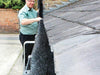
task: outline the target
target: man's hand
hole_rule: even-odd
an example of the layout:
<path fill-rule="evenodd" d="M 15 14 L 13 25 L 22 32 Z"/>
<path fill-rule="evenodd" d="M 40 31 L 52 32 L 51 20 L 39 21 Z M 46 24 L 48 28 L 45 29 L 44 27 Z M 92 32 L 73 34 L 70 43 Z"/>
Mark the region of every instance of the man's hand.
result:
<path fill-rule="evenodd" d="M 43 19 L 40 17 L 36 17 L 38 18 L 28 19 L 23 19 L 21 22 L 22 25 L 26 25 L 30 24 L 34 22 L 37 22 Z"/>
<path fill-rule="evenodd" d="M 36 19 L 36 23 L 37 22 L 41 20 L 43 19 L 40 17 L 38 17 L 34 19 Z"/>

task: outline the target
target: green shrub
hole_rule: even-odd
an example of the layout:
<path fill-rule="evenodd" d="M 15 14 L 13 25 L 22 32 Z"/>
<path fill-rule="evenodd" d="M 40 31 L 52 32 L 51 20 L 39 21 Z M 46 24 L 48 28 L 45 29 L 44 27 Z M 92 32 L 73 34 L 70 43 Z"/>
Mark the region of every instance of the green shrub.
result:
<path fill-rule="evenodd" d="M 11 0 L 7 0 L 3 2 L 3 3 L 6 9 L 7 8 L 11 7 Z"/>
<path fill-rule="evenodd" d="M 3 0 L 0 1 L 0 6 L 1 8 L 4 7 Z"/>
<path fill-rule="evenodd" d="M 20 9 L 24 6 L 25 2 L 25 0 L 0 0 L 0 8 L 9 8 L 16 9 Z M 37 9 L 37 0 L 35 0 L 35 4 L 33 8 Z"/>
<path fill-rule="evenodd" d="M 19 6 L 13 6 L 12 9 L 21 9 L 21 7 Z"/>
<path fill-rule="evenodd" d="M 22 8 L 25 3 L 24 1 L 20 0 L 0 0 L 0 8 L 7 8 L 18 9 Z"/>

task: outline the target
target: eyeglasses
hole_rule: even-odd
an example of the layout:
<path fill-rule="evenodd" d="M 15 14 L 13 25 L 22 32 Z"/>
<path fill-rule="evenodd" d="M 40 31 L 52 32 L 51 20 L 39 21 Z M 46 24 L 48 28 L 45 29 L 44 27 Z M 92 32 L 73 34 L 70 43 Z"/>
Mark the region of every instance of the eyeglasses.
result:
<path fill-rule="evenodd" d="M 36 2 L 33 0 L 26 0 L 29 2 Z"/>

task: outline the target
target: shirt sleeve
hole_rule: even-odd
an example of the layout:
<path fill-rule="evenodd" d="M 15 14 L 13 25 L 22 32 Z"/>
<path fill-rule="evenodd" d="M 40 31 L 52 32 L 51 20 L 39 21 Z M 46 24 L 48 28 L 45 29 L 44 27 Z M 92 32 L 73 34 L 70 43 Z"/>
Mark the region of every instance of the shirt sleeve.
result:
<path fill-rule="evenodd" d="M 27 13 L 23 12 L 21 13 L 19 13 L 18 16 L 20 23 L 23 19 L 27 18 Z"/>

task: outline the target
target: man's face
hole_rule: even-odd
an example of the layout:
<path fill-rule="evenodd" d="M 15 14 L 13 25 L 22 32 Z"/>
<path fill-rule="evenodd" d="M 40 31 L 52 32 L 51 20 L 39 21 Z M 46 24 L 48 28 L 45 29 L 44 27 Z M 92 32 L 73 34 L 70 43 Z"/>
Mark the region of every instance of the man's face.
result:
<path fill-rule="evenodd" d="M 26 3 L 29 8 L 33 8 L 35 1 L 33 0 L 26 0 Z"/>

